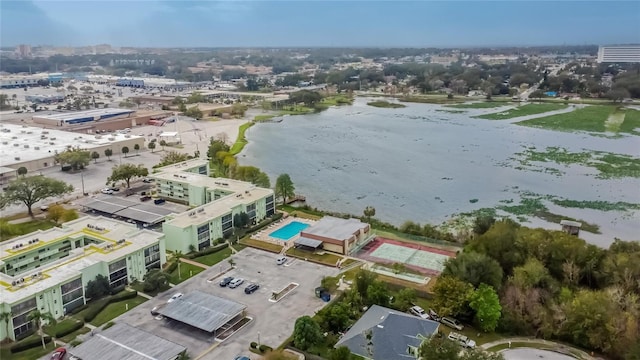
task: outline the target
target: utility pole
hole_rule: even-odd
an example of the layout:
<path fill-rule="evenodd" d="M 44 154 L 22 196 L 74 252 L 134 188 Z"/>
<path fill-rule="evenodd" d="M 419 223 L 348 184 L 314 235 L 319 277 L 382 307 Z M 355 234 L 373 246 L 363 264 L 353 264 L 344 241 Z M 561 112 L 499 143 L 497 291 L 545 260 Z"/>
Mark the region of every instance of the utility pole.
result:
<path fill-rule="evenodd" d="M 81 177 L 82 189 L 82 193 L 84 197 L 86 195 L 84 181 L 84 175 L 83 177 L 84 168 L 82 168 L 81 171 Z"/>

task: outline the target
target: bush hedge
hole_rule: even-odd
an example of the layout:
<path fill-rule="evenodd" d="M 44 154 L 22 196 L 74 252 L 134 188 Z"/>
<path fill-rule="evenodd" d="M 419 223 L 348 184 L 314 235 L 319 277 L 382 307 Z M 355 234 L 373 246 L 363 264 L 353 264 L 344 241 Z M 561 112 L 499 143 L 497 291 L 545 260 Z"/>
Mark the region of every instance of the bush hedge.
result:
<path fill-rule="evenodd" d="M 111 288 L 110 295 L 115 295 L 125 290 L 126 287 L 127 286 L 123 285 L 112 289 Z"/>
<path fill-rule="evenodd" d="M 198 257 L 207 255 L 218 252 L 228 247 L 228 243 L 224 243 L 222 244 L 210 247 L 200 251 L 190 253 L 184 256 L 189 259 L 193 259 Z"/>
<path fill-rule="evenodd" d="M 263 344 L 261 345 L 260 345 L 258 349 L 260 349 L 258 350 L 263 353 L 274 350 L 269 346 Z"/>
<path fill-rule="evenodd" d="M 116 324 L 112 321 L 109 322 L 103 326 L 102 330 L 105 330 L 113 326 L 114 325 Z"/>
<path fill-rule="evenodd" d="M 165 270 L 166 273 L 171 273 L 176 270 L 178 265 L 175 261 L 171 263 Z"/>
<path fill-rule="evenodd" d="M 42 346 L 42 341 L 40 336 L 34 336 L 21 341 L 14 344 L 10 349 L 11 353 L 17 353 L 26 350 Z M 51 336 L 44 336 L 45 344 L 51 342 Z"/>
<path fill-rule="evenodd" d="M 283 214 L 279 212 L 275 213 L 271 218 L 266 219 L 252 227 L 247 230 L 248 234 L 249 233 L 255 232 L 265 227 L 273 222 L 280 220 L 282 218 Z"/>
<path fill-rule="evenodd" d="M 57 330 L 58 331 L 54 334 L 56 338 L 60 338 L 65 336 L 83 327 L 84 323 L 80 321 L 80 322 L 61 324 Z"/>
<path fill-rule="evenodd" d="M 71 311 L 71 314 L 76 314 L 88 308 L 88 305 L 86 304 L 83 305 L 76 308 Z"/>
<path fill-rule="evenodd" d="M 250 348 L 255 349 L 257 349 L 258 345 L 256 342 L 251 342 L 250 344 Z"/>
<path fill-rule="evenodd" d="M 89 322 L 93 320 L 108 304 L 134 298 L 137 296 L 137 291 L 128 291 L 103 299 L 99 300 L 90 306 L 87 312 L 84 317 L 84 322 Z"/>

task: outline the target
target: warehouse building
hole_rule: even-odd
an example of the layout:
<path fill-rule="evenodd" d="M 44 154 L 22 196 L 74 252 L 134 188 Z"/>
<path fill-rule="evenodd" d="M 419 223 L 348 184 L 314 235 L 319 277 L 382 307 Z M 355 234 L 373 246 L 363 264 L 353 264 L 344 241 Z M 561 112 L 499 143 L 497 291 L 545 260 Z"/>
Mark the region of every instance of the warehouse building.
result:
<path fill-rule="evenodd" d="M 29 313 L 36 309 L 59 318 L 76 308 L 86 303 L 85 292 L 87 284 L 99 275 L 105 276 L 113 289 L 143 278 L 147 271 L 161 267 L 166 262 L 164 234 L 144 229 L 140 230 L 136 226 L 104 217 L 87 216 L 44 231 L 40 230 L 0 244 L 0 312 L 13 314 L 7 326 L 0 326 L 0 338 L 17 339 L 33 330 L 35 324 L 27 318 Z"/>
<path fill-rule="evenodd" d="M 115 157 L 121 153 L 121 149 L 125 146 L 132 150 L 137 145 L 144 149 L 144 137 L 127 134 L 112 133 L 107 135 L 97 135 L 81 134 L 57 130 L 37 128 L 24 125 L 0 124 L 0 155 L 2 159 L 2 167 L 17 169 L 23 166 L 30 172 L 50 167 L 55 166 L 55 155 L 71 147 L 77 147 L 89 151 L 97 151 L 102 157 L 105 149 L 111 149 Z"/>
<path fill-rule="evenodd" d="M 128 109 L 107 108 L 103 109 L 97 109 L 73 112 L 46 114 L 41 114 L 33 116 L 33 120 L 35 123 L 52 126 L 61 126 L 84 123 L 88 122 L 101 121 L 109 119 L 130 117 L 134 116 L 135 111 Z"/>
<path fill-rule="evenodd" d="M 627 46 L 600 46 L 599 48 L 597 60 L 598 63 L 640 63 L 640 45 L 629 45 Z"/>
<path fill-rule="evenodd" d="M 154 179 L 156 194 L 162 198 L 196 207 L 178 215 L 169 215 L 163 225 L 163 231 L 167 237 L 167 246 L 168 250 L 188 252 L 191 245 L 200 250 L 210 246 L 217 239 L 229 236 L 233 231 L 235 216 L 242 213 L 248 214 L 249 223 L 255 223 L 275 214 L 275 199 L 273 190 L 258 187 L 248 182 L 229 179 L 209 177 L 209 161 L 200 159 L 195 159 L 161 168 L 149 177 Z"/>

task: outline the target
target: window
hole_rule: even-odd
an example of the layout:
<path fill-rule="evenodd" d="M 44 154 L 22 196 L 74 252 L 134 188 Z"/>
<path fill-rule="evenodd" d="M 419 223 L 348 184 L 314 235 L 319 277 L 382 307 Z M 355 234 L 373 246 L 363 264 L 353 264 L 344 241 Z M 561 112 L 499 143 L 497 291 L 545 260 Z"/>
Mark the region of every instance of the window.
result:
<path fill-rule="evenodd" d="M 113 263 L 109 265 L 109 272 L 111 273 L 122 268 L 125 268 L 126 266 L 126 259 L 122 259 Z"/>

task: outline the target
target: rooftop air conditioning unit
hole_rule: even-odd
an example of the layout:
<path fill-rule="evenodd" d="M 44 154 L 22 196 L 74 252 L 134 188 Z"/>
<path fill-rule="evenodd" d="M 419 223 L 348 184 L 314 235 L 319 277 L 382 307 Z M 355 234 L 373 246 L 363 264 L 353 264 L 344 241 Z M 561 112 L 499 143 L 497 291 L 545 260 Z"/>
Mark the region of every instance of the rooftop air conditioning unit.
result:
<path fill-rule="evenodd" d="M 4 145 L 8 145 L 8 141 L 2 141 L 3 146 Z"/>
<path fill-rule="evenodd" d="M 32 131 L 28 131 L 27 134 L 33 134 L 33 132 Z"/>
<path fill-rule="evenodd" d="M 15 157 L 14 160 L 19 161 L 20 159 L 20 157 Z"/>
<path fill-rule="evenodd" d="M 18 139 L 18 137 L 17 136 L 13 136 L 12 139 Z"/>
<path fill-rule="evenodd" d="M 24 133 L 22 134 L 26 133 L 26 130 L 21 130 L 21 133 Z"/>
<path fill-rule="evenodd" d="M 56 137 L 50 137 L 50 140 L 56 140 Z"/>
<path fill-rule="evenodd" d="M 100 139 L 103 137 L 100 135 L 96 135 L 95 137 L 96 139 Z"/>
<path fill-rule="evenodd" d="M 42 134 L 49 134 L 49 132 L 47 131 L 42 131 Z"/>
<path fill-rule="evenodd" d="M 14 147 L 18 147 L 20 145 L 18 143 L 14 143 L 13 145 Z"/>
<path fill-rule="evenodd" d="M 115 139 L 115 137 L 109 137 L 108 140 L 110 141 L 114 141 Z"/>
<path fill-rule="evenodd" d="M 49 142 L 49 145 L 55 145 L 55 143 L 53 142 Z"/>
<path fill-rule="evenodd" d="M 123 137 L 127 138 L 131 138 L 131 135 L 127 134 Z"/>
<path fill-rule="evenodd" d="M 25 143 L 24 148 L 29 148 L 29 146 L 30 145 L 26 144 Z"/>
<path fill-rule="evenodd" d="M 40 150 L 40 147 L 37 146 L 33 148 L 36 150 Z"/>

